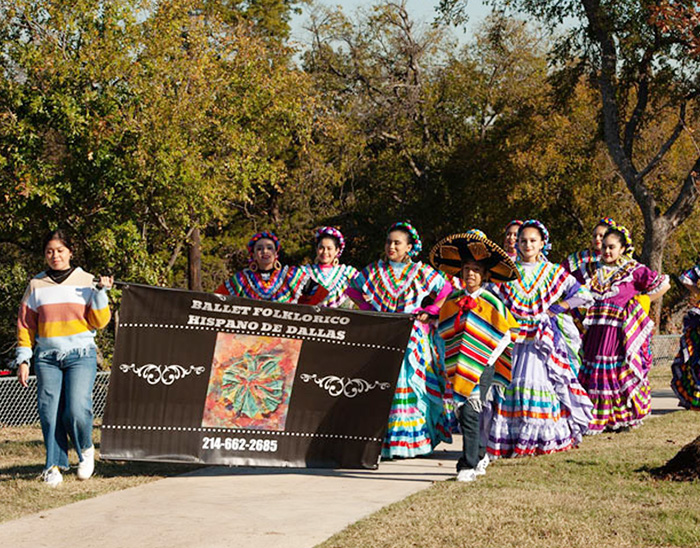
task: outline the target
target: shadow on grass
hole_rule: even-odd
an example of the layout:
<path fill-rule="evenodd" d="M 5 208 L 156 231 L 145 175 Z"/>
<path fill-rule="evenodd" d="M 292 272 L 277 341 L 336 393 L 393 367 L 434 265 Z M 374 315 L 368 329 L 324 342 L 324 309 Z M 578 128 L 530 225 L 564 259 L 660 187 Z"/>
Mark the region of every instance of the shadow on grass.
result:
<path fill-rule="evenodd" d="M 676 412 L 680 410 L 681 409 L 652 409 L 650 414 L 653 416 L 659 416 L 668 414 Z"/>
<path fill-rule="evenodd" d="M 570 465 L 574 465 L 580 467 L 596 467 L 600 466 L 600 460 L 586 460 L 586 461 L 570 459 L 567 459 L 563 462 Z"/>
<path fill-rule="evenodd" d="M 172 476 L 196 471 L 204 466 L 198 465 L 182 465 L 158 463 L 136 462 L 117 462 L 97 461 L 94 475 L 106 478 L 140 476 Z M 20 465 L 0 468 L 0 483 L 20 479 L 36 479 L 43 472 L 43 464 L 35 464 L 31 465 Z"/>
<path fill-rule="evenodd" d="M 43 442 L 40 438 L 39 440 L 3 440 L 0 444 L 0 448 L 3 444 L 8 447 L 11 446 L 21 446 L 31 448 L 43 447 L 44 446 Z"/>
<path fill-rule="evenodd" d="M 35 464 L 31 465 L 20 465 L 0 468 L 0 476 L 9 476 L 7 477 L 0 477 L 0 483 L 9 481 L 13 481 L 18 479 L 31 480 L 38 478 L 41 474 L 44 468 L 43 464 Z"/>

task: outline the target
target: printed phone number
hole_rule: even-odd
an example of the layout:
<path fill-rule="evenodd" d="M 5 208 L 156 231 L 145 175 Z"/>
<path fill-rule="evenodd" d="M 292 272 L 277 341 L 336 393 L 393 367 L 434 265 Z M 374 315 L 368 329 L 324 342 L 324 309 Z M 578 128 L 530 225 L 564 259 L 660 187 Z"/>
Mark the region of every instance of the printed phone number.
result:
<path fill-rule="evenodd" d="M 216 437 L 204 437 L 202 440 L 202 449 L 207 450 L 219 450 L 223 449 L 229 451 L 243 451 L 266 452 L 273 452 L 277 451 L 278 444 L 277 440 L 265 439 L 226 438 Z"/>

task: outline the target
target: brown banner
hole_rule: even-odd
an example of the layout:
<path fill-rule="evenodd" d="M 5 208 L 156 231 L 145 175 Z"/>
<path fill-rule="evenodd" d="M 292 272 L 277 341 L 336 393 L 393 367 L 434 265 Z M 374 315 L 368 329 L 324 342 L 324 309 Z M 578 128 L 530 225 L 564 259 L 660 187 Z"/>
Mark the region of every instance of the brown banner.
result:
<path fill-rule="evenodd" d="M 372 313 L 260 301 L 129 284 L 123 291 L 116 344 L 102 433 L 101 458 L 109 459 L 263 466 L 376 468 L 396 382 L 412 325 L 411 316 Z"/>

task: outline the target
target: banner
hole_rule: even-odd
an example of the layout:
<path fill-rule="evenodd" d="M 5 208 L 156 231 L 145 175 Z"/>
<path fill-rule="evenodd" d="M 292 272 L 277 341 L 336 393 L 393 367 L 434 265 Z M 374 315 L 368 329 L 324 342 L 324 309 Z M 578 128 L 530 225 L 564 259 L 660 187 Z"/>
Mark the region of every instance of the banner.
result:
<path fill-rule="evenodd" d="M 123 290 L 109 390 L 102 427 L 101 458 L 109 459 L 261 466 L 376 468 L 396 383 L 413 322 L 408 314 L 384 314 L 287 304 L 144 286 L 133 284 Z"/>

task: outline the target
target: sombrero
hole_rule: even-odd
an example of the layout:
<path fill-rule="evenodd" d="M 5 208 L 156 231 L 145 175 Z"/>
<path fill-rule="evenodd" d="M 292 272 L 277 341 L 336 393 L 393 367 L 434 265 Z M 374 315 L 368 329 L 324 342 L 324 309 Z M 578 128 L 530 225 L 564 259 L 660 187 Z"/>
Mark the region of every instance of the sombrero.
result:
<path fill-rule="evenodd" d="M 461 271 L 462 263 L 469 261 L 478 262 L 490 271 L 492 280 L 505 282 L 519 278 L 518 272 L 514 263 L 509 257 L 505 250 L 487 238 L 484 233 L 478 230 L 471 230 L 464 233 L 454 234 L 444 238 L 434 245 L 430 252 L 429 259 L 431 264 L 436 268 L 454 276 L 459 276 Z"/>

